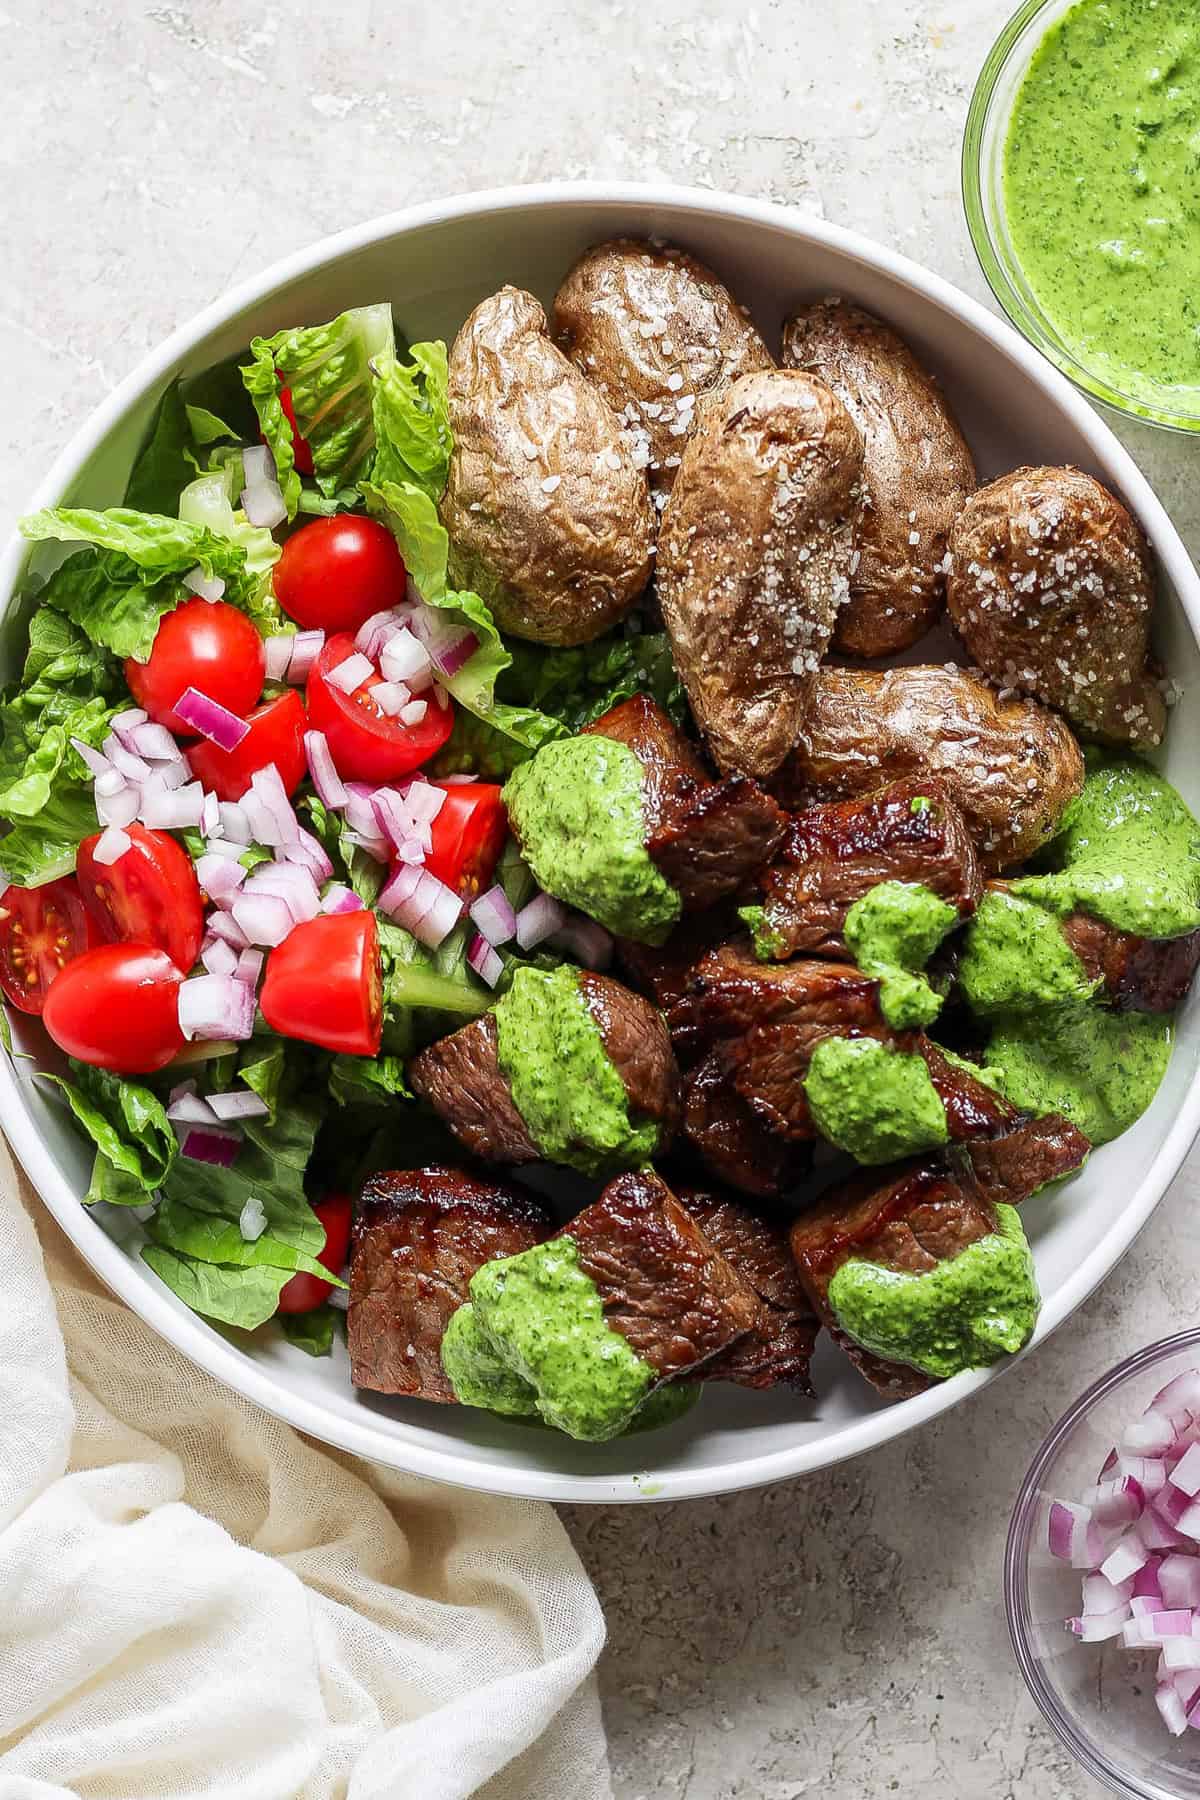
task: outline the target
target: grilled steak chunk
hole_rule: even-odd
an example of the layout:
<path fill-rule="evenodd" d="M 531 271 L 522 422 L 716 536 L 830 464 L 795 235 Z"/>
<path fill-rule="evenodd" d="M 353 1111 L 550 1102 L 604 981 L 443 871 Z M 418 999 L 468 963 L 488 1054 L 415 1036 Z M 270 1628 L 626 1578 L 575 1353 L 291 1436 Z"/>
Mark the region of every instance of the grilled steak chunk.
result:
<path fill-rule="evenodd" d="M 636 755 L 644 770 L 643 801 L 648 855 L 681 897 L 685 909 L 704 909 L 738 890 L 765 865 L 782 836 L 786 820 L 778 804 L 747 776 L 713 781 L 690 744 L 659 705 L 643 694 L 622 702 L 584 730 L 622 743 Z"/>
<path fill-rule="evenodd" d="M 881 882 L 921 883 L 967 917 L 976 907 L 982 878 L 963 814 L 939 782 L 911 777 L 896 781 L 866 797 L 809 807 L 793 817 L 776 859 L 763 876 L 765 924 L 777 941 L 776 955 L 782 959 L 795 955 L 846 958 L 841 929 L 852 904 Z"/>
<path fill-rule="evenodd" d="M 757 1327 L 736 1345 L 705 1366 L 695 1379 L 723 1380 L 758 1389 L 784 1384 L 810 1395 L 809 1365 L 819 1325 L 804 1291 L 785 1231 L 727 1195 L 695 1189 L 680 1189 L 678 1198 L 709 1241 L 751 1285 L 762 1303 L 762 1316 Z"/>
<path fill-rule="evenodd" d="M 1200 930 L 1173 939 L 1150 939 L 1123 932 L 1085 913 L 1074 913 L 1061 921 L 1064 936 L 1082 963 L 1090 981 L 1102 980 L 1108 1000 L 1118 1010 L 1157 1013 L 1173 1012 L 1188 993 L 1200 959 Z"/>
<path fill-rule="evenodd" d="M 733 1070 L 727 1065 L 724 1046 L 719 1046 L 701 1061 L 686 1081 L 683 1119 L 684 1134 L 714 1176 L 745 1193 L 765 1199 L 777 1198 L 793 1187 L 808 1173 L 811 1162 L 811 1146 L 771 1129 L 756 1114 L 734 1085 Z"/>
<path fill-rule="evenodd" d="M 409 1081 L 471 1152 L 487 1161 L 520 1164 L 541 1160 L 541 1155 L 513 1101 L 509 1082 L 498 1061 L 496 1020 L 490 1013 L 424 1049 L 409 1065 Z M 661 1127 L 664 1147 L 677 1127 L 679 1111 L 679 1076 L 663 1017 L 643 999 L 612 979 L 584 971 L 579 976 L 580 992 L 599 1029 L 604 1048 L 625 1087 L 634 1123 L 650 1119 Z"/>
<path fill-rule="evenodd" d="M 452 1314 L 468 1299 L 468 1283 L 479 1267 L 495 1258 L 515 1255 L 550 1236 L 555 1226 L 548 1212 L 533 1196 L 508 1185 L 483 1183 L 462 1172 L 441 1167 L 376 1174 L 365 1186 L 355 1218 L 351 1258 L 348 1333 L 352 1381 L 356 1387 L 453 1404 L 456 1398 L 441 1364 L 441 1341 Z"/>
<path fill-rule="evenodd" d="M 1061 1114 L 1051 1114 L 1018 1122 L 998 1136 L 974 1139 L 963 1147 L 980 1188 L 990 1199 L 1017 1206 L 1047 1184 L 1081 1168 L 1092 1146 L 1085 1135 Z"/>
<path fill-rule="evenodd" d="M 762 1305 L 754 1288 L 709 1240 L 654 1171 L 627 1172 L 608 1184 L 599 1200 L 576 1216 L 562 1232 L 575 1242 L 581 1269 L 596 1283 L 607 1322 L 663 1380 L 692 1371 L 730 1348 L 762 1323 Z"/>

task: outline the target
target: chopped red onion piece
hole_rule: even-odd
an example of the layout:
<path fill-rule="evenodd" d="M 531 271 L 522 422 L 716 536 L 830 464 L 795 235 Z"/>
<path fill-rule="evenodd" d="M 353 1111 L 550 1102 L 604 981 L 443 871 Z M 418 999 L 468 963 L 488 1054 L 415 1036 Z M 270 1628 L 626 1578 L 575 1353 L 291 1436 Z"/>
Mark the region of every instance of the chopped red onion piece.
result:
<path fill-rule="evenodd" d="M 261 866 L 248 877 L 242 891 L 244 897 L 274 896 L 286 904 L 296 924 L 315 918 L 319 910 L 319 897 L 317 887 L 310 872 L 298 864 L 270 864 Z M 239 916 L 236 904 L 233 911 Z"/>
<path fill-rule="evenodd" d="M 186 1096 L 196 1095 L 197 1089 L 197 1081 L 193 1078 L 177 1084 L 169 1091 L 168 1100 L 168 1117 L 170 1117 L 169 1108 Z"/>
<path fill-rule="evenodd" d="M 387 862 L 389 853 L 389 846 L 387 840 L 363 833 L 350 830 L 343 834 L 343 842 L 361 849 L 375 860 L 381 862 Z"/>
<path fill-rule="evenodd" d="M 346 657 L 333 668 L 325 672 L 325 680 L 348 695 L 352 695 L 375 671 L 374 666 L 368 658 L 356 652 Z"/>
<path fill-rule="evenodd" d="M 219 806 L 222 835 L 235 844 L 249 846 L 252 841 L 249 823 L 240 804 L 221 801 Z"/>
<path fill-rule="evenodd" d="M 414 691 L 420 691 L 429 686 L 433 679 L 433 667 L 428 650 L 407 626 L 402 626 L 387 638 L 379 654 L 380 668 L 386 681 L 405 684 Z"/>
<path fill-rule="evenodd" d="M 251 1036 L 255 1010 L 253 994 L 230 975 L 206 975 L 185 980 L 179 988 L 178 1015 L 180 1029 L 186 1039 L 228 1039 L 243 1041 Z"/>
<path fill-rule="evenodd" d="M 246 1201 L 239 1215 L 239 1231 L 245 1242 L 256 1242 L 266 1230 L 268 1222 L 266 1212 L 260 1197 L 252 1194 Z"/>
<path fill-rule="evenodd" d="M 323 914 L 335 915 L 364 910 L 364 903 L 359 896 L 343 884 L 335 883 L 328 887 L 320 902 L 320 909 Z"/>
<path fill-rule="evenodd" d="M 68 741 L 86 765 L 93 776 L 100 778 L 113 774 L 113 766 L 107 757 L 101 752 L 77 737 L 73 737 Z"/>
<path fill-rule="evenodd" d="M 132 729 L 128 734 L 128 748 L 138 755 L 153 762 L 179 763 L 182 759 L 183 752 L 170 731 L 163 725 L 153 722 L 147 722 Z"/>
<path fill-rule="evenodd" d="M 325 735 L 319 731 L 310 730 L 304 734 L 304 743 L 308 768 L 319 799 L 326 808 L 335 811 L 346 806 L 348 793 L 337 772 Z"/>
<path fill-rule="evenodd" d="M 181 576 L 182 585 L 189 591 L 201 598 L 210 602 L 220 600 L 225 593 L 225 582 L 221 577 L 206 575 L 203 569 L 198 565 Z"/>
<path fill-rule="evenodd" d="M 373 702 L 385 716 L 392 717 L 401 714 L 404 708 L 410 704 L 411 696 L 410 689 L 402 683 L 383 681 L 374 685 L 371 690 L 371 698 Z"/>
<path fill-rule="evenodd" d="M 1200 1491 L 1200 1444 L 1192 1444 L 1187 1448 L 1171 1470 L 1168 1478 L 1172 1486 L 1191 1498 L 1195 1498 Z"/>
<path fill-rule="evenodd" d="M 247 852 L 249 846 L 233 842 L 226 838 L 216 837 L 205 840 L 205 854 L 231 862 L 238 862 Z"/>
<path fill-rule="evenodd" d="M 102 866 L 111 866 L 120 860 L 132 847 L 132 840 L 124 829 L 114 826 L 107 826 L 98 839 L 93 850 L 93 860 Z"/>
<path fill-rule="evenodd" d="M 278 847 L 295 840 L 300 828 L 281 778 L 274 764 L 269 764 L 254 774 L 249 787 L 240 801 L 255 841 L 273 847 Z"/>
<path fill-rule="evenodd" d="M 1113 1613 L 1076 1617 L 1066 1621 L 1067 1628 L 1075 1633 L 1082 1642 L 1099 1642 L 1121 1636 L 1128 1619 L 1128 1608 Z"/>
<path fill-rule="evenodd" d="M 226 1132 L 193 1128 L 189 1130 L 180 1148 L 183 1157 L 217 1166 L 230 1167 L 235 1162 L 241 1147 L 241 1139 L 238 1135 Z"/>
<path fill-rule="evenodd" d="M 1162 1642 L 1161 1651 L 1161 1660 L 1165 1670 L 1200 1670 L 1200 1639 L 1189 1636 L 1185 1638 L 1176 1637 L 1169 1638 Z"/>
<path fill-rule="evenodd" d="M 266 1101 L 254 1091 L 238 1089 L 230 1092 L 209 1095 L 208 1102 L 213 1112 L 220 1121 L 227 1121 L 245 1118 L 269 1116 L 270 1109 Z"/>
<path fill-rule="evenodd" d="M 378 791 L 366 784 L 356 782 L 347 784 L 347 798 L 344 809 L 346 822 L 351 829 L 378 838 L 381 834 L 381 828 L 372 796 Z"/>
<path fill-rule="evenodd" d="M 1102 1482 L 1084 1492 L 1081 1496 L 1083 1503 L 1091 1508 L 1096 1522 L 1102 1526 L 1124 1526 L 1132 1523 L 1141 1516 L 1146 1504 L 1146 1498 L 1140 1484 L 1131 1477 L 1121 1476 Z"/>
<path fill-rule="evenodd" d="M 481 934 L 491 946 L 497 947 L 509 941 L 516 935 L 516 915 L 501 886 L 497 883 L 473 901 L 469 908 L 469 915 Z"/>
<path fill-rule="evenodd" d="M 411 864 L 423 864 L 428 853 L 429 846 L 419 838 L 414 836 L 403 840 L 396 846 L 396 855 L 399 861 Z"/>
<path fill-rule="evenodd" d="M 239 952 L 247 948 L 249 944 L 247 936 L 229 911 L 216 911 L 209 915 L 206 922 L 208 930 L 215 936 L 223 939 Z"/>
<path fill-rule="evenodd" d="M 391 609 L 372 614 L 357 631 L 355 638 L 355 648 L 373 661 L 379 661 L 385 644 L 403 628 L 408 612 Z"/>
<path fill-rule="evenodd" d="M 473 773 L 458 773 L 456 774 L 440 776 L 439 781 L 444 786 L 451 786 L 475 784 L 479 779 L 478 775 Z"/>
<path fill-rule="evenodd" d="M 156 762 L 150 775 L 142 785 L 143 794 L 149 791 L 167 792 L 177 790 L 187 785 L 192 776 L 189 764 L 181 758 L 178 762 Z"/>
<path fill-rule="evenodd" d="M 94 793 L 100 797 L 111 797 L 126 790 L 130 785 L 122 774 L 109 764 L 105 772 L 96 776 L 94 782 Z"/>
<path fill-rule="evenodd" d="M 120 741 L 126 744 L 127 749 L 133 747 L 128 741 L 133 731 L 149 721 L 149 715 L 144 709 L 132 707 L 115 714 L 110 721 L 110 727 Z"/>
<path fill-rule="evenodd" d="M 101 825 L 126 828 L 137 819 L 140 802 L 139 792 L 135 787 L 127 786 L 118 792 L 111 794 L 94 793 L 94 801 L 97 817 Z"/>
<path fill-rule="evenodd" d="M 272 451 L 268 445 L 252 445 L 242 449 L 243 478 L 245 486 L 257 486 L 277 482 L 277 467 Z"/>
<path fill-rule="evenodd" d="M 567 910 L 561 903 L 544 893 L 538 893 L 516 914 L 515 931 L 518 946 L 523 950 L 531 950 L 564 926 L 567 918 Z"/>
<path fill-rule="evenodd" d="M 1141 1457 L 1158 1458 L 1171 1447 L 1174 1437 L 1174 1427 L 1169 1417 L 1152 1406 L 1137 1420 L 1128 1425 L 1122 1434 L 1119 1447 L 1123 1453 Z"/>
<path fill-rule="evenodd" d="M 398 923 L 410 931 L 428 948 L 437 948 L 462 916 L 463 904 L 462 898 L 426 871 L 399 862 L 379 898 L 379 907 Z"/>
<path fill-rule="evenodd" d="M 1187 1727 L 1188 1721 L 1184 1703 L 1174 1686 L 1168 1683 L 1158 1683 L 1155 1692 L 1155 1702 L 1164 1723 L 1171 1734 L 1177 1736 L 1181 1735 Z"/>
<path fill-rule="evenodd" d="M 503 962 L 497 951 L 493 948 L 482 934 L 477 932 L 470 945 L 467 954 L 467 962 L 477 975 L 490 987 L 494 988 L 503 971 Z"/>
<path fill-rule="evenodd" d="M 415 893 L 421 878 L 422 871 L 418 868 L 407 864 L 398 864 L 380 893 L 377 904 L 380 910 L 393 919 L 398 919 L 398 909 L 407 904 Z"/>
<path fill-rule="evenodd" d="M 304 684 L 324 646 L 325 631 L 315 629 L 296 633 L 292 641 L 293 646 L 286 679 L 293 685 L 300 686 Z"/>
<path fill-rule="evenodd" d="M 142 823 L 149 828 L 179 830 L 200 827 L 204 795 L 200 782 L 193 782 L 173 792 L 144 792 L 139 814 Z"/>
<path fill-rule="evenodd" d="M 216 1123 L 216 1115 L 210 1106 L 207 1099 L 195 1092 L 195 1084 L 192 1084 L 192 1091 L 179 1094 L 168 1103 L 167 1116 L 171 1123 L 211 1125 Z"/>
<path fill-rule="evenodd" d="M 216 938 L 206 948 L 202 948 L 200 960 L 207 972 L 212 975 L 225 976 L 234 974 L 238 963 L 238 954 L 224 939 Z"/>
<path fill-rule="evenodd" d="M 269 681 L 284 682 L 287 678 L 292 655 L 295 633 L 270 635 L 264 641 L 265 663 L 265 675 Z"/>
<path fill-rule="evenodd" d="M 416 699 L 410 701 L 400 709 L 398 716 L 402 724 L 411 727 L 420 724 L 425 718 L 428 708 L 428 703 L 423 699 Z"/>
<path fill-rule="evenodd" d="M 429 824 L 438 816 L 447 799 L 446 790 L 439 785 L 423 780 L 411 782 L 403 795 L 412 818 L 419 823 Z"/>
<path fill-rule="evenodd" d="M 206 838 L 211 837 L 219 838 L 223 832 L 220 815 L 220 805 L 216 795 L 210 792 L 205 792 L 201 814 L 201 829 Z"/>
<path fill-rule="evenodd" d="M 412 620 L 412 630 L 425 647 L 433 663 L 443 675 L 452 676 L 460 670 L 478 647 L 478 640 L 474 634 L 433 609 L 423 606 L 415 611 Z"/>
<path fill-rule="evenodd" d="M 241 506 L 249 522 L 256 527 L 271 530 L 287 519 L 287 509 L 280 489 L 275 482 L 269 481 L 245 487 L 240 496 Z"/>
<path fill-rule="evenodd" d="M 235 974 L 237 979 L 255 989 L 262 972 L 266 957 L 262 951 L 254 949 L 246 949 L 239 954 Z"/>
<path fill-rule="evenodd" d="M 242 946 L 252 944 L 270 948 L 279 944 L 289 935 L 296 921 L 292 910 L 282 898 L 270 894 L 260 893 L 239 898 L 233 905 L 233 919 L 242 934 Z"/>
<path fill-rule="evenodd" d="M 296 863 L 309 870 L 319 882 L 327 880 L 333 875 L 333 864 L 320 841 L 312 834 L 302 828 L 296 839 L 284 847 L 283 854 L 286 861 Z"/>
<path fill-rule="evenodd" d="M 1200 1608 L 1200 1560 L 1193 1554 L 1172 1553 L 1164 1557 L 1158 1565 L 1157 1576 L 1162 1602 L 1167 1608 Z"/>
<path fill-rule="evenodd" d="M 236 749 L 249 732 L 247 721 L 193 687 L 188 687 L 174 704 L 174 711 L 183 722 L 212 742 L 220 749 L 228 752 Z"/>
<path fill-rule="evenodd" d="M 413 834 L 413 820 L 405 800 L 393 789 L 382 787 L 371 792 L 370 805 L 373 816 L 373 828 L 381 832 L 395 845 L 399 845 Z M 347 819 L 357 824 L 359 816 L 358 796 L 352 796 L 347 811 Z"/>
<path fill-rule="evenodd" d="M 129 781 L 139 783 L 151 774 L 150 766 L 143 758 L 129 750 L 121 741 L 114 731 L 104 740 L 103 751 L 112 765 Z"/>

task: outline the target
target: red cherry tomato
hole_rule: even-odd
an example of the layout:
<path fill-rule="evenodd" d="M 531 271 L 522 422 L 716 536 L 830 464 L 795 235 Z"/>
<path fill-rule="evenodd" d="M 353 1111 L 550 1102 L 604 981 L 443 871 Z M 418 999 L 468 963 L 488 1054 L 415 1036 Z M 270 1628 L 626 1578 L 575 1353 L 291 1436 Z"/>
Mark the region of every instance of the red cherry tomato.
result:
<path fill-rule="evenodd" d="M 260 998 L 262 1014 L 273 1031 L 337 1052 L 373 1056 L 379 1052 L 382 1032 L 382 975 L 376 915 L 365 910 L 353 913 L 321 916 L 296 926 L 286 939 L 269 953 Z"/>
<path fill-rule="evenodd" d="M 347 1261 L 351 1226 L 352 1205 L 349 1195 L 333 1194 L 313 1204 L 313 1211 L 325 1228 L 326 1242 L 316 1259 L 336 1275 L 340 1275 Z M 280 1291 L 278 1311 L 289 1315 L 307 1312 L 324 1303 L 333 1290 L 332 1285 L 307 1272 L 295 1274 Z"/>
<path fill-rule="evenodd" d="M 178 991 L 183 978 L 180 971 L 163 950 L 145 945 L 109 943 L 85 951 L 65 966 L 49 985 L 42 1019 L 51 1038 L 72 1057 L 121 1074 L 152 1073 L 165 1066 L 185 1045 L 178 1021 Z"/>
<path fill-rule="evenodd" d="M 164 950 L 185 974 L 192 968 L 198 956 L 203 933 L 203 904 L 193 863 L 174 838 L 163 832 L 132 824 L 126 828 L 133 845 L 114 865 L 97 864 L 94 854 L 100 835 L 83 840 L 77 856 L 77 874 L 83 896 L 105 939 L 153 946 Z"/>
<path fill-rule="evenodd" d="M 314 471 L 312 452 L 308 442 L 301 436 L 297 424 L 291 390 L 289 386 L 280 386 L 279 397 L 282 409 L 291 427 L 294 464 L 297 473 L 304 475 L 312 475 Z"/>
<path fill-rule="evenodd" d="M 147 663 L 126 659 L 124 673 L 135 701 L 154 719 L 182 737 L 196 736 L 195 729 L 178 718 L 173 708 L 187 688 L 192 687 L 239 716 L 247 714 L 260 698 L 265 676 L 265 652 L 260 634 L 245 615 L 224 602 L 196 598 L 182 604 L 162 619 Z"/>
<path fill-rule="evenodd" d="M 29 1014 L 41 1014 L 50 983 L 68 962 L 101 941 L 100 931 L 84 904 L 83 897 L 74 879 L 65 877 L 30 890 L 11 885 L 0 895 L 0 989 L 16 1007 Z"/>
<path fill-rule="evenodd" d="M 234 751 L 225 751 L 206 739 L 189 746 L 187 754 L 193 774 L 222 801 L 238 802 L 246 791 L 254 773 L 274 762 L 290 796 L 304 777 L 306 766 L 303 738 L 308 723 L 299 694 L 292 689 L 248 714 L 249 731 Z"/>
<path fill-rule="evenodd" d="M 486 783 L 456 784 L 434 783 L 445 788 L 447 797 L 431 826 L 432 848 L 425 860 L 425 869 L 456 892 L 473 898 L 489 886 L 507 836 L 507 818 L 499 785 Z"/>
<path fill-rule="evenodd" d="M 342 778 L 384 783 L 414 770 L 441 748 L 453 727 L 453 704 L 439 705 L 432 691 L 420 697 L 427 700 L 426 714 L 420 723 L 409 727 L 382 713 L 370 698 L 370 691 L 382 678 L 375 672 L 350 695 L 326 680 L 327 674 L 355 652 L 353 635 L 345 633 L 328 638 L 309 676 L 306 699 L 311 726 L 325 733 L 335 765 Z"/>
<path fill-rule="evenodd" d="M 355 632 L 373 614 L 403 603 L 407 590 L 406 569 L 391 532 L 376 520 L 344 514 L 315 519 L 289 535 L 273 574 L 274 591 L 283 610 L 304 628 Z"/>

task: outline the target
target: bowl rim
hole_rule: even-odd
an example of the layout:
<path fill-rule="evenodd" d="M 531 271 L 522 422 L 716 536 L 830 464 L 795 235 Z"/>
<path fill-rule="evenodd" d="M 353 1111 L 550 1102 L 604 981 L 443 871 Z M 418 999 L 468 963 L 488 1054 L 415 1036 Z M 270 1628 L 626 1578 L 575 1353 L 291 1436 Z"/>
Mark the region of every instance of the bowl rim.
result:
<path fill-rule="evenodd" d="M 1003 1581 L 1007 1624 L 1015 1660 L 1030 1693 L 1052 1731 L 1088 1773 L 1126 1800 L 1167 1800 L 1167 1790 L 1157 1786 L 1152 1789 L 1114 1767 L 1088 1734 L 1079 1728 L 1060 1704 L 1042 1674 L 1041 1661 L 1034 1652 L 1022 1618 L 1022 1601 L 1028 1611 L 1028 1568 L 1037 1499 L 1044 1474 L 1057 1451 L 1097 1403 L 1135 1377 L 1185 1351 L 1200 1351 L 1200 1327 L 1192 1327 L 1144 1346 L 1112 1366 L 1092 1382 L 1053 1425 L 1036 1452 L 1021 1483 L 1013 1509 L 1005 1545 Z"/>
<path fill-rule="evenodd" d="M 1005 268 L 998 249 L 985 196 L 984 167 L 984 135 L 996 86 L 1026 28 L 1042 14 L 1053 11 L 1056 17 L 1047 22 L 1046 31 L 1079 0 L 1022 0 L 994 41 L 979 72 L 968 104 L 960 155 L 960 187 L 965 221 L 978 265 L 996 302 L 1028 343 L 1066 375 L 1075 387 L 1123 418 L 1188 437 L 1200 432 L 1200 412 L 1170 412 L 1138 399 L 1105 381 L 1041 324 Z M 1026 69 L 1046 35 L 1043 31 L 1026 62 Z"/>
<path fill-rule="evenodd" d="M 478 1462 L 469 1446 L 432 1447 L 395 1437 L 385 1421 L 367 1411 L 353 1420 L 331 1415 L 322 1403 L 277 1387 L 269 1371 L 173 1303 L 86 1212 L 49 1152 L 28 1112 L 14 1065 L 7 1054 L 0 1056 L 0 1116 L 12 1147 L 45 1205 L 104 1283 L 173 1346 L 243 1396 L 313 1437 L 387 1466 L 474 1490 L 566 1502 L 645 1503 L 737 1492 L 822 1469 L 885 1443 L 946 1412 L 1019 1361 L 1077 1308 L 1116 1264 L 1161 1199 L 1200 1130 L 1200 1077 L 1193 1084 L 1121 1215 L 1042 1308 L 1030 1346 L 1002 1365 L 964 1373 L 921 1395 L 837 1426 L 829 1434 L 719 1465 L 656 1472 L 652 1483 L 633 1475 L 572 1475 L 544 1468 Z M 162 381 L 201 339 L 290 282 L 379 241 L 440 223 L 536 209 L 551 212 L 584 205 L 643 211 L 657 209 L 766 227 L 802 247 L 813 243 L 883 274 L 939 307 L 994 346 L 1069 420 L 1141 521 L 1200 644 L 1200 577 L 1149 482 L 1106 424 L 1068 380 L 1007 324 L 942 277 L 858 233 L 776 204 L 682 185 L 590 182 L 514 185 L 425 202 L 352 226 L 292 253 L 218 297 L 151 351 L 78 428 L 37 487 L 27 510 L 54 505 L 131 405 Z M 0 555 L 0 619 L 6 611 L 30 547 L 15 534 Z"/>

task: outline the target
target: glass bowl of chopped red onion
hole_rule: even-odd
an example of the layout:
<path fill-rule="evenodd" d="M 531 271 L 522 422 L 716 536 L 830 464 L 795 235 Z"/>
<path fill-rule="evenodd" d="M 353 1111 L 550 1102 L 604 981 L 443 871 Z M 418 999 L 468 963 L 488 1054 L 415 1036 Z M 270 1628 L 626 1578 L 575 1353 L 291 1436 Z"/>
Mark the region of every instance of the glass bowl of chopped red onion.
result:
<path fill-rule="evenodd" d="M 1033 1461 L 1016 1502 L 1006 1549 L 1005 1597 L 1014 1650 L 1025 1680 L 1052 1729 L 1096 1780 L 1133 1800 L 1200 1800 L 1200 1328 L 1154 1343 L 1115 1367 L 1089 1388 L 1052 1430 Z"/>

